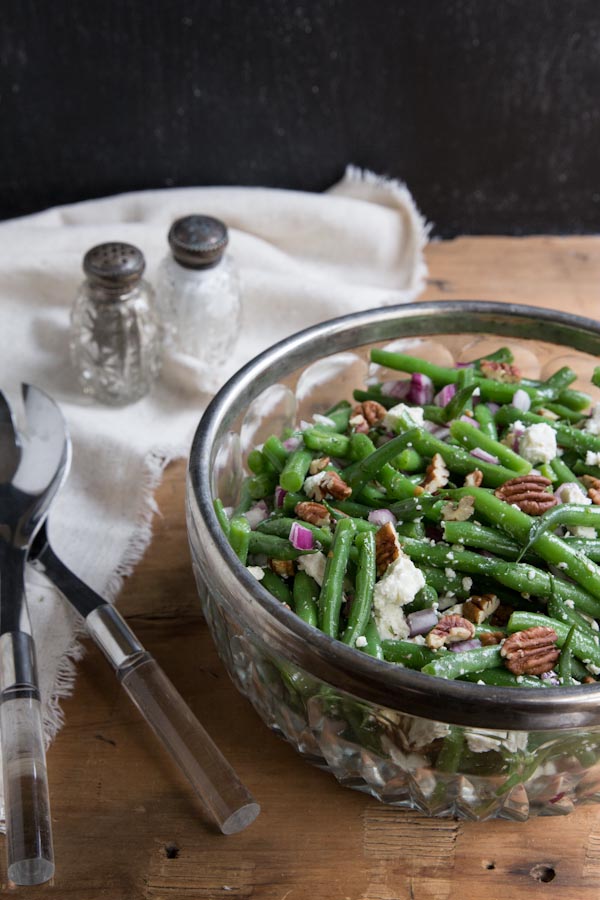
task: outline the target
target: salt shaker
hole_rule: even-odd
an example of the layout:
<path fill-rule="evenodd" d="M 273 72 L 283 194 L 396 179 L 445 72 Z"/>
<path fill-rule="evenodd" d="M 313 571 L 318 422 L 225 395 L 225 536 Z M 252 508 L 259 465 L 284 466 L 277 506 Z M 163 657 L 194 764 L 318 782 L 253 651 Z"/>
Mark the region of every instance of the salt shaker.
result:
<path fill-rule="evenodd" d="M 159 268 L 156 285 L 158 306 L 161 315 L 167 349 L 199 360 L 205 372 L 217 372 L 230 357 L 232 347 L 238 336 L 241 310 L 239 281 L 235 264 L 226 250 L 228 243 L 228 232 L 224 223 L 215 218 L 202 215 L 191 215 L 175 220 L 167 236 L 171 252 L 165 257 Z"/>
<path fill-rule="evenodd" d="M 138 400 L 148 392 L 160 369 L 161 331 L 152 288 L 142 277 L 145 267 L 145 260 L 141 251 L 130 244 L 113 242 L 95 246 L 84 255 L 83 268 L 87 277 L 80 288 L 72 307 L 70 344 L 71 356 L 83 392 L 102 402 L 113 405 L 124 405 Z"/>

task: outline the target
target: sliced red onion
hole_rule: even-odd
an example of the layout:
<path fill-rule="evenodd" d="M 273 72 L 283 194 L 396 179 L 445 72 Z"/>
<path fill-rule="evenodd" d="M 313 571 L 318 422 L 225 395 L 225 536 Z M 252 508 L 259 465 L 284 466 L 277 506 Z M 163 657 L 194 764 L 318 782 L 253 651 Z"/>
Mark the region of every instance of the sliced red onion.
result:
<path fill-rule="evenodd" d="M 453 384 L 448 384 L 441 389 L 434 397 L 433 400 L 434 404 L 440 407 L 445 407 L 456 393 L 456 386 Z"/>
<path fill-rule="evenodd" d="M 244 515 L 250 525 L 251 529 L 254 530 L 260 522 L 264 521 L 269 516 L 269 511 L 266 503 L 264 500 L 260 500 L 252 506 L 249 510 L 244 513 Z"/>
<path fill-rule="evenodd" d="M 312 550 L 314 547 L 314 537 L 312 533 L 309 529 L 294 521 L 290 530 L 289 539 L 293 547 L 298 550 Z"/>
<path fill-rule="evenodd" d="M 428 633 L 433 628 L 437 625 L 438 619 L 436 612 L 429 607 L 428 609 L 420 610 L 408 614 L 406 618 L 410 629 L 410 637 Z"/>
<path fill-rule="evenodd" d="M 460 369 L 469 368 L 473 368 L 473 363 L 456 362 L 454 368 Z"/>
<path fill-rule="evenodd" d="M 473 639 L 451 643 L 447 645 L 448 650 L 455 652 L 459 652 L 471 650 L 479 648 L 482 646 L 481 641 L 477 638 Z"/>
<path fill-rule="evenodd" d="M 302 437 L 295 435 L 290 437 L 283 441 L 283 445 L 287 451 L 293 452 L 298 449 L 302 442 Z"/>
<path fill-rule="evenodd" d="M 517 453 L 519 452 L 520 440 L 521 436 L 525 433 L 525 427 L 519 422 L 515 422 L 512 431 L 512 447 L 513 451 Z"/>
<path fill-rule="evenodd" d="M 541 679 L 550 684 L 554 686 L 560 685 L 560 681 L 558 675 L 554 670 L 551 670 L 540 675 Z"/>
<path fill-rule="evenodd" d="M 430 423 L 433 426 L 428 429 L 432 435 L 440 440 L 445 440 L 450 435 L 450 431 L 449 427 L 437 425 Z"/>
<path fill-rule="evenodd" d="M 406 398 L 411 402 L 420 406 L 431 404 L 435 393 L 432 379 L 421 373 L 412 373 L 410 389 Z"/>
<path fill-rule="evenodd" d="M 499 464 L 499 459 L 495 456 L 480 448 L 475 448 L 470 451 L 470 455 L 484 462 L 492 464 Z"/>
<path fill-rule="evenodd" d="M 412 382 L 409 380 L 398 380 L 381 383 L 381 392 L 383 396 L 391 397 L 397 399 L 406 399 L 410 390 Z"/>
<path fill-rule="evenodd" d="M 498 404 L 494 402 L 487 402 L 486 405 L 493 416 L 497 413 L 500 408 L 499 404 Z"/>
<path fill-rule="evenodd" d="M 512 406 L 522 412 L 526 412 L 530 409 L 531 403 L 531 398 L 527 392 L 520 388 L 513 394 L 512 402 Z"/>
<path fill-rule="evenodd" d="M 327 416 L 317 413 L 313 415 L 313 421 L 318 424 L 324 425 L 330 427 L 335 427 L 336 423 L 332 419 Z"/>
<path fill-rule="evenodd" d="M 393 513 L 388 508 L 373 509 L 368 515 L 368 521 L 372 524 L 380 526 L 390 522 L 395 525 L 397 520 Z"/>
<path fill-rule="evenodd" d="M 466 422 L 474 427 L 479 429 L 480 426 L 478 421 L 475 419 L 466 415 L 461 415 L 460 417 L 460 421 Z"/>
<path fill-rule="evenodd" d="M 280 486 L 276 485 L 274 493 L 275 507 L 280 509 L 283 505 L 284 498 L 287 493 L 287 491 Z"/>

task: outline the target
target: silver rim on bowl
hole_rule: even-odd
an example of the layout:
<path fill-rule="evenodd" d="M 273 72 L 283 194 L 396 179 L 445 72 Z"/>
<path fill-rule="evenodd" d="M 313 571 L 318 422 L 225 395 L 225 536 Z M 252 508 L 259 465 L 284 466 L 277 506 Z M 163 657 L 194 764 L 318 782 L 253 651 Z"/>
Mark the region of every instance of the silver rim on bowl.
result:
<path fill-rule="evenodd" d="M 269 386 L 306 364 L 335 353 L 396 338 L 438 334 L 485 333 L 514 338 L 535 338 L 600 357 L 600 323 L 585 318 L 529 306 L 473 301 L 415 303 L 366 311 L 330 320 L 289 337 L 253 359 L 227 382 L 210 404 L 200 422 L 191 448 L 188 476 L 188 500 L 204 555 L 211 560 L 211 588 L 265 645 L 315 677 L 357 697 L 405 713 L 464 726 L 499 729 L 538 730 L 586 727 L 600 724 L 600 685 L 535 690 L 495 687 L 439 679 L 372 658 L 329 637 L 309 626 L 269 594 L 237 559 L 222 532 L 212 507 L 211 476 L 219 441 L 253 399 Z"/>

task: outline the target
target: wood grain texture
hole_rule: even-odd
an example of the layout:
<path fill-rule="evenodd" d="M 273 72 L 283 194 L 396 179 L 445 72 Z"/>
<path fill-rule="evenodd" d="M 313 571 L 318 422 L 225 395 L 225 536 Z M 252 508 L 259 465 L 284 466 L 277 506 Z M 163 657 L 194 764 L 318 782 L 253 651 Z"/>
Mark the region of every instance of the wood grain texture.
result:
<path fill-rule="evenodd" d="M 153 544 L 124 589 L 118 605 L 261 803 L 263 813 L 247 832 L 226 838 L 210 830 L 199 805 L 125 697 L 99 653 L 91 646 L 80 666 L 75 696 L 63 705 L 67 723 L 48 754 L 58 872 L 53 883 L 41 889 L 17 889 L 3 882 L 2 888 L 28 900 L 42 896 L 79 900 L 225 900 L 229 897 L 263 900 L 538 900 L 597 900 L 600 880 L 600 807 L 582 807 L 569 817 L 535 819 L 522 825 L 501 821 L 476 823 L 429 819 L 417 813 L 390 808 L 337 785 L 330 775 L 311 767 L 266 728 L 228 680 L 197 610 L 184 525 L 184 462 L 170 466 L 156 495 L 161 514 L 155 518 Z M 600 281 L 600 239 L 464 239 L 429 246 L 430 281 L 425 297 L 507 299 L 595 315 Z"/>

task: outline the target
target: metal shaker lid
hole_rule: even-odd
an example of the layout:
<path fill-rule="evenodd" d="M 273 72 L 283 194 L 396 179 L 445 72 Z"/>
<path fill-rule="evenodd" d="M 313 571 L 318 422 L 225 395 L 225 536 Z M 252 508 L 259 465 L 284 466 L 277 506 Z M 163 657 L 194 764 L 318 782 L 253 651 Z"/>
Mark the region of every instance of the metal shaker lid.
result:
<path fill-rule="evenodd" d="M 133 245 L 119 242 L 109 242 L 92 247 L 84 256 L 83 269 L 90 281 L 97 285 L 112 290 L 119 290 L 133 286 L 141 277 L 145 268 L 145 258 L 141 251 Z"/>
<path fill-rule="evenodd" d="M 190 215 L 176 220 L 171 227 L 168 236 L 168 240 L 175 260 L 181 265 L 187 268 L 206 268 L 214 266 L 219 263 L 228 244 L 228 231 L 226 225 L 218 219 L 203 215 Z"/>

